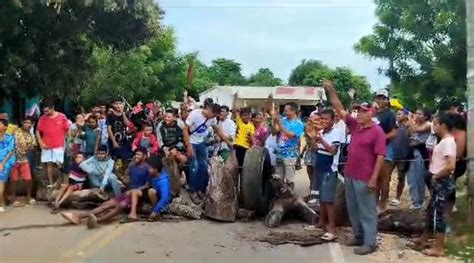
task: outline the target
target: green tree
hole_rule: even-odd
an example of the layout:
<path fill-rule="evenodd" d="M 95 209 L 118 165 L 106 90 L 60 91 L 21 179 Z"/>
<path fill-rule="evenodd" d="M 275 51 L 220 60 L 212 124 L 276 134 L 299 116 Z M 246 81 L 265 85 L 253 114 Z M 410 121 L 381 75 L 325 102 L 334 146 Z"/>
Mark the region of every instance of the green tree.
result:
<path fill-rule="evenodd" d="M 94 50 L 93 63 L 93 69 L 94 73 L 90 85 L 82 92 L 82 100 L 85 105 L 90 106 L 98 100 L 109 100 L 111 96 L 122 96 L 131 103 L 135 103 L 140 100 L 147 99 L 156 99 L 164 101 L 174 98 L 178 92 L 183 90 L 185 78 L 184 70 L 185 66 L 185 59 L 176 55 L 176 41 L 174 33 L 171 28 L 165 28 L 161 34 L 151 40 L 146 44 L 126 52 L 109 48 L 96 47 Z"/>
<path fill-rule="evenodd" d="M 325 66 L 319 69 L 314 69 L 307 74 L 303 81 L 302 85 L 313 86 L 317 86 L 321 85 L 321 80 L 325 78 L 334 81 L 334 87 L 338 92 L 340 96 L 342 102 L 345 106 L 349 106 L 351 102 L 351 99 L 348 93 L 351 88 L 355 91 L 355 96 L 354 101 L 359 102 L 370 101 L 371 99 L 370 85 L 365 77 L 356 75 L 348 68 L 338 67 L 334 69 Z"/>
<path fill-rule="evenodd" d="M 257 73 L 251 75 L 248 80 L 248 85 L 251 86 L 277 86 L 282 85 L 282 80 L 278 78 L 276 78 L 271 70 L 267 68 L 260 68 L 257 72 Z"/>
<path fill-rule="evenodd" d="M 443 97 L 450 96 L 462 97 L 465 91 L 466 83 L 466 33 L 465 20 L 466 16 L 464 0 L 431 1 L 427 0 L 410 1 L 386 0 L 376 0 L 377 7 L 376 11 L 379 21 L 375 26 L 372 34 L 361 38 L 355 46 L 357 51 L 372 58 L 382 59 L 388 62 L 388 66 L 381 71 L 391 78 L 396 94 L 400 96 L 405 103 L 412 107 L 424 105 L 429 106 Z"/>
<path fill-rule="evenodd" d="M 289 85 L 294 86 L 299 86 L 303 85 L 305 79 L 311 71 L 325 69 L 328 67 L 324 66 L 322 62 L 317 60 L 313 60 L 309 59 L 311 60 L 302 60 L 302 62 L 294 69 L 292 71 L 289 78 Z"/>
<path fill-rule="evenodd" d="M 234 61 L 234 60 L 222 58 L 217 59 L 213 60 L 209 69 L 209 73 L 211 77 L 212 81 L 213 81 L 219 85 L 245 85 L 245 79 L 242 74 L 241 64 Z"/>
<path fill-rule="evenodd" d="M 91 59 L 95 45 L 121 50 L 127 50 L 142 44 L 154 35 L 159 34 L 161 13 L 157 5 L 151 0 L 122 1 L 100 0 L 37 1 L 21 0 L 8 0 L 3 2 L 0 11 L 0 92 L 0 97 L 13 96 L 34 95 L 38 93 L 42 95 L 76 99 L 82 90 L 87 87 L 89 78 L 92 73 Z"/>

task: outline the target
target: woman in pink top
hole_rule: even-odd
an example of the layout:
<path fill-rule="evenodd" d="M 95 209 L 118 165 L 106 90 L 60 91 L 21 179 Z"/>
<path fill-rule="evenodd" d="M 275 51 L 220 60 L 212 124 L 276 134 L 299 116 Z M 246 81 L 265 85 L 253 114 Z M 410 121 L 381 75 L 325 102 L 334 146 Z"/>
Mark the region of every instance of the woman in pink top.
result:
<path fill-rule="evenodd" d="M 453 192 L 455 187 L 453 173 L 455 169 L 456 157 L 456 143 L 454 138 L 451 134 L 454 124 L 454 119 L 452 115 L 448 114 L 442 114 L 436 117 L 433 123 L 433 127 L 436 134 L 441 140 L 434 148 L 432 158 L 430 163 L 429 170 L 432 180 L 432 193 L 428 208 L 426 225 L 423 233 L 421 237 L 415 241 L 414 247 L 419 249 L 426 247 L 431 233 L 436 232 L 436 241 L 432 248 L 423 250 L 423 253 L 429 256 L 434 256 L 438 257 L 444 255 L 444 244 L 446 228 L 446 219 L 445 215 L 446 201 L 449 195 Z"/>
<path fill-rule="evenodd" d="M 253 137 L 252 138 L 252 145 L 254 146 L 263 147 L 265 146 L 265 142 L 267 138 L 269 135 L 269 130 L 265 123 L 264 122 L 264 117 L 263 113 L 259 112 L 260 113 L 254 113 L 252 117 L 252 121 L 254 125 L 255 128 L 255 132 Z"/>

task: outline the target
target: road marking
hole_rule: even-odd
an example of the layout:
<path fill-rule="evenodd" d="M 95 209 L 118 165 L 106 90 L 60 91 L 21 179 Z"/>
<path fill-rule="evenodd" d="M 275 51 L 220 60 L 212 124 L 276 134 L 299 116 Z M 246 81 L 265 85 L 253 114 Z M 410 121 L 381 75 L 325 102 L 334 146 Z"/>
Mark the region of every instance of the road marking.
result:
<path fill-rule="evenodd" d="M 62 260 L 60 261 L 71 261 L 72 258 L 76 256 L 79 252 L 83 252 L 88 247 L 95 244 L 96 240 L 97 241 L 104 236 L 105 236 L 110 232 L 112 232 L 116 229 L 113 227 L 105 227 L 97 229 L 92 235 L 91 235 L 81 240 L 81 241 L 71 248 L 65 251 L 60 257 Z"/>
<path fill-rule="evenodd" d="M 129 223 L 130 224 L 124 224 L 117 226 L 119 227 L 114 228 L 114 231 L 106 236 L 102 239 L 96 243 L 94 245 L 90 250 L 86 251 L 84 251 L 84 255 L 82 256 L 91 256 L 95 254 L 101 249 L 102 249 L 126 232 L 133 224 Z"/>
<path fill-rule="evenodd" d="M 334 263 L 343 263 L 345 262 L 340 245 L 337 243 L 331 242 L 330 244 L 329 242 L 330 255 L 331 253 L 332 261 Z"/>

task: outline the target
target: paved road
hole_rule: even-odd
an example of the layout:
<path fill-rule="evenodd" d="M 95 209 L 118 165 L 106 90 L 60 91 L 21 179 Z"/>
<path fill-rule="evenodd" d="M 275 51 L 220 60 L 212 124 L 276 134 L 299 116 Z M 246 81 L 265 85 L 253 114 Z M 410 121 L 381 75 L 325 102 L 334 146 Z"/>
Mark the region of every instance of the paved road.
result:
<path fill-rule="evenodd" d="M 58 215 L 51 215 L 46 207 L 41 205 L 19 208 L 9 208 L 6 213 L 0 215 L 0 262 L 128 262 L 132 261 L 151 262 L 295 262 L 387 262 L 387 255 L 396 256 L 396 249 L 388 248 L 388 253 L 378 253 L 369 257 L 361 257 L 353 255 L 352 250 L 336 243 L 303 248 L 292 245 L 272 246 L 266 243 L 256 242 L 242 237 L 268 231 L 262 222 L 234 223 L 220 223 L 206 220 L 196 221 L 172 221 L 149 223 L 147 222 L 121 225 L 116 223 L 106 225 L 94 230 L 89 230 L 84 226 L 69 225 Z M 299 191 L 303 192 L 307 184 L 307 177 L 301 174 L 297 183 Z M 302 229 L 303 224 L 293 224 L 285 227 Z M 419 262 L 422 258 L 410 261 L 406 257 L 404 261 Z"/>

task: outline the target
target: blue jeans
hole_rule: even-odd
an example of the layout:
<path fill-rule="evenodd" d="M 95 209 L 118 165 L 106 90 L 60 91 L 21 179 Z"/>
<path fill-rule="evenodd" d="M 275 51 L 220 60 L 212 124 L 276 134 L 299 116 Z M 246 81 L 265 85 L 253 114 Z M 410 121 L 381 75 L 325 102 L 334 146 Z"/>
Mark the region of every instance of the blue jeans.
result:
<path fill-rule="evenodd" d="M 376 207 L 376 200 L 374 192 L 368 192 L 368 183 L 358 180 L 356 180 L 346 175 L 344 183 L 345 183 L 345 189 L 346 203 L 348 210 L 349 217 L 351 222 L 353 232 L 355 239 L 367 246 L 376 246 L 377 228 L 378 219 Z"/>
<path fill-rule="evenodd" d="M 189 190 L 192 192 L 205 192 L 208 184 L 209 179 L 208 170 L 208 146 L 204 143 L 199 144 L 192 144 L 194 152 L 192 157 L 189 161 Z"/>
<path fill-rule="evenodd" d="M 426 186 L 425 181 L 425 177 L 427 173 L 422 155 L 419 150 L 414 149 L 414 161 L 410 162 L 408 171 L 407 172 L 407 182 L 409 187 L 409 191 L 412 201 L 413 206 L 417 207 L 421 207 L 423 204 L 425 196 L 425 188 Z"/>
<path fill-rule="evenodd" d="M 115 197 L 120 194 L 121 194 L 121 189 L 117 178 L 115 174 L 110 174 L 108 178 L 107 186 L 111 187 Z M 93 188 L 100 188 L 103 178 L 103 176 L 98 174 L 92 173 L 88 174 L 88 175 L 90 186 Z"/>

